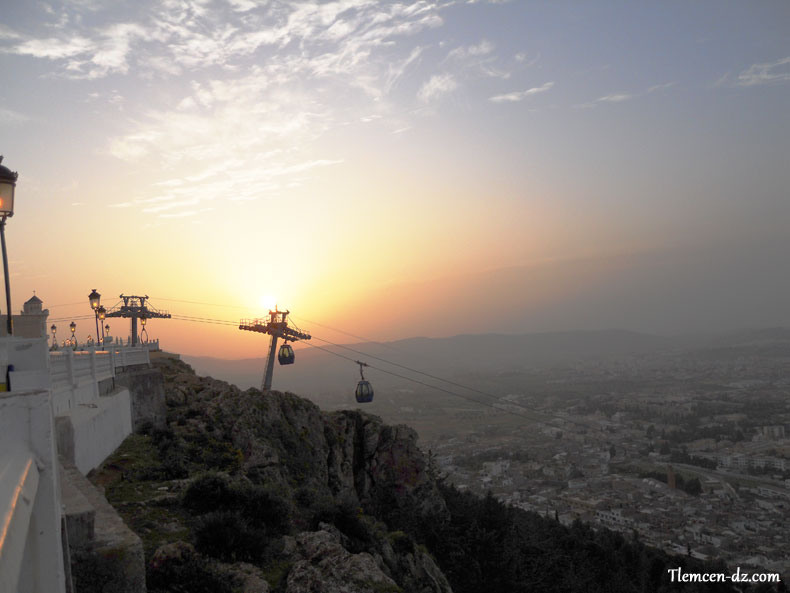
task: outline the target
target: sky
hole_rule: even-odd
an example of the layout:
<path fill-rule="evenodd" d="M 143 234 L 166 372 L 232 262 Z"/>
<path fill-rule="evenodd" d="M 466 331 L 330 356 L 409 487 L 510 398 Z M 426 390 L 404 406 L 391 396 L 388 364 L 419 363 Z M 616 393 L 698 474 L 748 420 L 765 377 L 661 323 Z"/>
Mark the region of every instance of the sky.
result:
<path fill-rule="evenodd" d="M 64 337 L 69 319 L 90 314 L 86 296 L 95 287 L 111 307 L 121 294 L 149 294 L 151 305 L 178 315 L 230 321 L 264 315 L 273 302 L 291 311 L 298 326 L 332 340 L 352 340 L 336 329 L 377 340 L 490 332 L 508 333 L 616 328 L 665 334 L 788 325 L 790 226 L 790 4 L 783 1 L 613 2 L 444 0 L 371 1 L 172 0 L 119 3 L 111 0 L 23 1 L 5 2 L 0 27 L 0 150 L 6 166 L 19 173 L 15 212 L 6 229 L 14 310 L 36 291 Z M 259 354 L 266 338 L 223 325 L 152 320 L 148 331 L 170 351 L 228 358 Z M 76 335 L 96 334 L 91 320 L 80 320 Z M 113 335 L 129 334 L 128 324 L 114 319 Z"/>

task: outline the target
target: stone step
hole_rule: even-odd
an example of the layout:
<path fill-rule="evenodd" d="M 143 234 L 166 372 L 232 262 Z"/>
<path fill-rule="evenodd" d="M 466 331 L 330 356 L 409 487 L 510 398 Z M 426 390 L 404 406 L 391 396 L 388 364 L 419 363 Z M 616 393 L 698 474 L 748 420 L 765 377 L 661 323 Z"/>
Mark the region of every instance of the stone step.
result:
<path fill-rule="evenodd" d="M 71 544 L 72 572 L 75 589 L 81 593 L 95 593 L 111 591 L 115 593 L 145 593 L 145 561 L 142 543 L 139 537 L 129 529 L 115 510 L 107 501 L 100 489 L 95 486 L 73 466 L 64 465 L 64 472 L 73 485 L 94 510 L 94 533 L 89 545 L 82 547 Z"/>
<path fill-rule="evenodd" d="M 79 479 L 85 479 L 73 465 L 65 464 L 61 459 L 60 468 L 61 500 L 66 523 L 66 528 L 70 547 L 87 547 L 93 542 L 95 534 L 95 509 L 74 482 Z"/>

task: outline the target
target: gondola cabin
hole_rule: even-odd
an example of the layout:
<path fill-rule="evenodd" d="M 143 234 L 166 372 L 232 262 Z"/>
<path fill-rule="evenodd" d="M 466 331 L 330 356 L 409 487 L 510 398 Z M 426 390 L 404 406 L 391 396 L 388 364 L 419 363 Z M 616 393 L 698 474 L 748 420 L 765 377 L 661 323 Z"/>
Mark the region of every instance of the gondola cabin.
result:
<path fill-rule="evenodd" d="M 356 401 L 359 403 L 367 403 L 372 402 L 374 395 L 374 391 L 372 386 L 369 381 L 365 380 L 360 380 L 356 387 L 355 393 Z"/>
<path fill-rule="evenodd" d="M 280 365 L 286 365 L 293 364 L 295 359 L 294 349 L 288 344 L 286 343 L 280 346 L 278 354 L 278 361 Z"/>

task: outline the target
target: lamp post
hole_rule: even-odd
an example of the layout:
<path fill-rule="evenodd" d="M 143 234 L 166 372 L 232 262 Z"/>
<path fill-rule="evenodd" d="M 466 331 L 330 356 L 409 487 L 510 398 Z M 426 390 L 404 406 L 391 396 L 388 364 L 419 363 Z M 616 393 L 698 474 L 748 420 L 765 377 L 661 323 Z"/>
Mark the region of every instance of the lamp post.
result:
<path fill-rule="evenodd" d="M 55 325 L 53 324 L 50 329 L 52 336 L 52 350 L 57 350 L 58 345 L 57 344 L 56 329 L 57 329 Z"/>
<path fill-rule="evenodd" d="M 18 176 L 18 172 L 13 172 L 1 164 L 4 157 L 0 156 L 0 241 L 2 249 L 6 296 L 7 318 L 7 332 L 9 336 L 13 334 L 13 326 L 10 291 L 8 264 L 5 236 L 5 226 L 7 218 L 13 216 L 15 186 Z"/>
<path fill-rule="evenodd" d="M 99 325 L 101 326 L 102 332 L 101 340 L 102 348 L 104 347 L 104 341 L 105 337 L 103 323 L 106 317 L 106 310 L 103 305 L 100 305 L 96 311 L 98 317 Z M 98 339 L 98 329 L 97 331 L 97 341 Z"/>
<path fill-rule="evenodd" d="M 110 328 L 109 324 L 105 324 L 104 328 L 105 332 L 104 336 L 110 336 Z"/>
<path fill-rule="evenodd" d="M 90 305 L 94 312 L 95 317 L 96 329 L 96 334 L 98 338 L 99 332 L 98 313 L 98 309 L 100 305 L 100 300 L 101 296 L 94 288 L 88 296 Z"/>
<path fill-rule="evenodd" d="M 72 349 L 76 351 L 76 340 L 75 336 L 76 324 L 73 320 L 69 326 L 72 336 L 71 340 L 72 344 Z"/>
<path fill-rule="evenodd" d="M 141 330 L 141 334 L 140 339 L 141 337 L 141 342 L 143 341 L 142 339 L 144 333 L 145 335 L 145 342 L 143 342 L 143 343 L 147 343 L 148 339 L 148 336 L 147 331 L 145 327 L 147 321 L 146 317 L 142 317 L 141 316 L 140 321 L 142 327 Z"/>

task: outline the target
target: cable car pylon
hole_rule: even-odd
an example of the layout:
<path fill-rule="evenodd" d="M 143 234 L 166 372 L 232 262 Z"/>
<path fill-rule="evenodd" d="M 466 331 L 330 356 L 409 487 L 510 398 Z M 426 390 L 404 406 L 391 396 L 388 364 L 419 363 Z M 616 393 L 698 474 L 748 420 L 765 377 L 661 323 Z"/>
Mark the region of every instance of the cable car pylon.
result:
<path fill-rule="evenodd" d="M 156 318 L 170 319 L 171 315 L 165 311 L 161 311 L 155 308 L 148 301 L 148 295 L 141 296 L 127 295 L 121 294 L 119 298 L 123 300 L 123 305 L 118 304 L 106 312 L 105 317 L 112 318 L 118 317 L 131 319 L 131 342 L 132 346 L 136 346 L 138 342 L 137 329 L 137 322 L 139 318 L 145 334 L 147 343 L 147 332 L 145 329 L 147 319 Z"/>
<path fill-rule="evenodd" d="M 275 311 L 269 310 L 269 319 L 241 319 L 238 329 L 262 333 L 270 335 L 270 344 L 265 371 L 261 387 L 261 391 L 269 391 L 271 388 L 275 357 L 279 359 L 280 364 L 292 364 L 294 360 L 293 350 L 287 341 L 311 340 L 311 334 L 294 329 L 288 326 L 287 317 L 290 311 L 280 311 L 275 307 Z M 281 338 L 287 340 L 279 357 L 276 353 L 277 340 Z"/>

